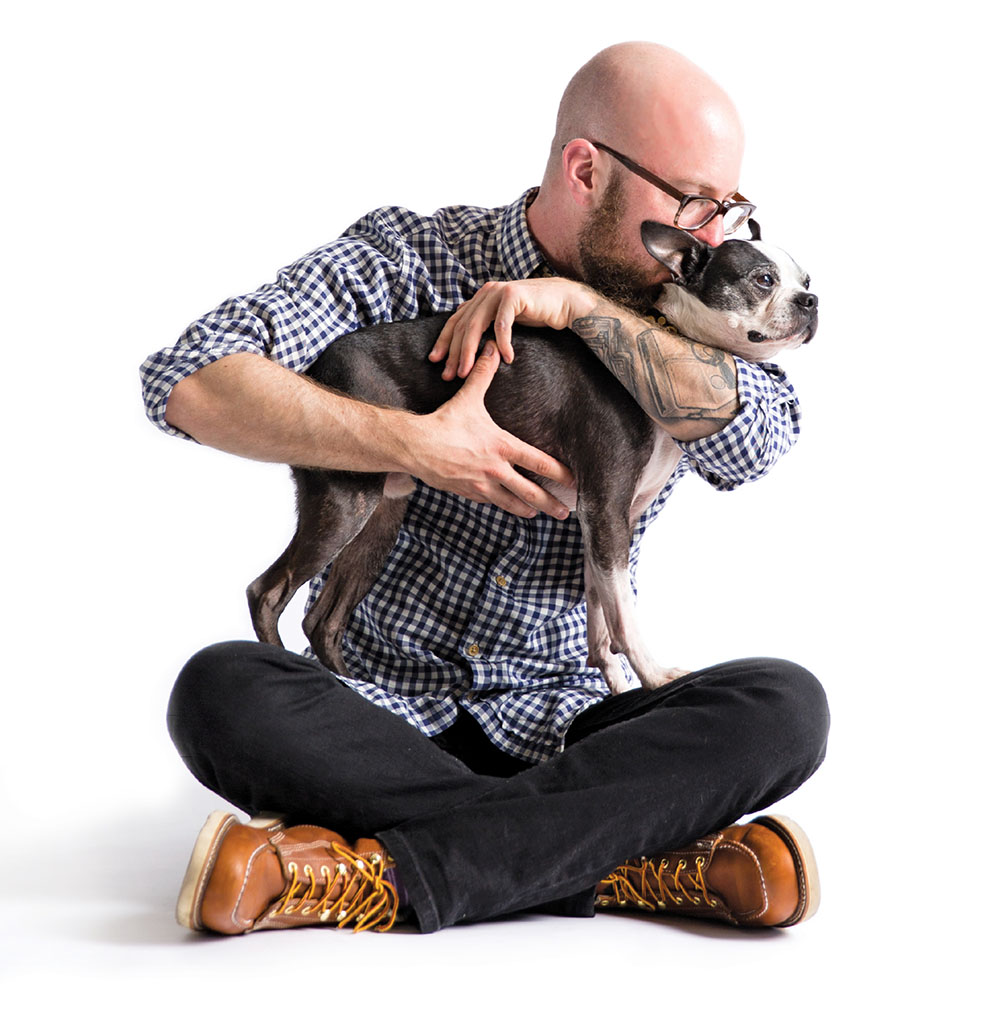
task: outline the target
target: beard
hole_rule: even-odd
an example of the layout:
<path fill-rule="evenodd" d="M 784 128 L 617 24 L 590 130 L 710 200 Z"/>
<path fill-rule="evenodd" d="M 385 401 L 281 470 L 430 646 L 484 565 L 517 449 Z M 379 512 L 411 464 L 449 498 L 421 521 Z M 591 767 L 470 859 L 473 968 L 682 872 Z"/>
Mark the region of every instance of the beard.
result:
<path fill-rule="evenodd" d="M 641 315 L 649 312 L 659 294 L 660 286 L 649 282 L 636 266 L 622 256 L 620 242 L 625 212 L 623 173 L 614 172 L 600 203 L 590 215 L 581 230 L 577 241 L 582 280 L 607 298 Z"/>

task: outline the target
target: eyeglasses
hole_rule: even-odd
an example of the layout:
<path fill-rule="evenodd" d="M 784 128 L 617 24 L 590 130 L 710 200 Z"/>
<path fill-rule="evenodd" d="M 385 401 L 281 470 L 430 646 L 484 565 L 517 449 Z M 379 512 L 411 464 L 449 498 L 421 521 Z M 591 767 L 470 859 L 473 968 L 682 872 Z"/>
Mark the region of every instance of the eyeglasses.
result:
<path fill-rule="evenodd" d="M 755 205 L 746 201 L 738 192 L 734 194 L 735 200 L 720 201 L 700 194 L 685 194 L 627 157 L 600 142 L 590 141 L 593 146 L 611 155 L 629 170 L 677 200 L 680 205 L 674 217 L 674 226 L 683 230 L 694 231 L 703 227 L 719 215 L 723 215 L 724 234 L 730 234 L 742 226 L 756 209 Z"/>

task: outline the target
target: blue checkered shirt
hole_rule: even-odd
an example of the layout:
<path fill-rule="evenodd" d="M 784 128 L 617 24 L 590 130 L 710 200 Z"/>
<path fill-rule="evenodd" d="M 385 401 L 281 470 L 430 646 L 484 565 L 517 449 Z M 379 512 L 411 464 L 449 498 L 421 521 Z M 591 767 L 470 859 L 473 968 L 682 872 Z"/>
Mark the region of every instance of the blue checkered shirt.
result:
<path fill-rule="evenodd" d="M 456 721 L 459 705 L 469 712 L 501 751 L 537 763 L 559 751 L 573 717 L 607 695 L 600 671 L 588 666 L 581 533 L 574 515 L 562 522 L 544 515 L 528 520 L 416 483 L 397 542 L 379 579 L 351 616 L 342 646 L 350 677 L 341 679 L 369 700 L 401 716 L 429 736 L 440 733 Z M 398 207 L 384 207 L 364 216 L 339 238 L 280 271 L 275 282 L 226 302 L 191 325 L 176 344 L 149 357 L 140 369 L 149 419 L 170 434 L 185 436 L 164 421 L 166 400 L 174 384 L 205 365 L 237 351 L 265 355 L 295 371 L 305 371 L 333 339 L 364 326 L 455 309 L 489 280 L 512 280 L 547 273 L 546 264 L 527 227 L 525 212 L 532 190 L 509 206 L 491 209 L 453 205 L 426 217 Z M 797 438 L 799 417 L 796 396 L 779 366 L 737 361 L 741 412 L 722 432 L 682 445 L 684 455 L 664 488 L 636 524 L 630 558 L 633 587 L 640 540 L 682 476 L 692 470 L 719 489 L 730 489 L 763 475 Z M 317 599 L 326 573 L 312 581 L 307 608 Z M 623 658 L 623 670 L 638 684 Z"/>

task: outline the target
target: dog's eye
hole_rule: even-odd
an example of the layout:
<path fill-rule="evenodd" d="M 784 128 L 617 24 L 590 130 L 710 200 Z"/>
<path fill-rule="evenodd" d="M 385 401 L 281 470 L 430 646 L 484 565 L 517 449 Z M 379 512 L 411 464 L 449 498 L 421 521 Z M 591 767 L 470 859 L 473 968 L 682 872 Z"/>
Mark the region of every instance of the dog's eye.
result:
<path fill-rule="evenodd" d="M 772 288 L 776 282 L 774 276 L 769 273 L 762 273 L 755 276 L 754 280 L 756 284 L 763 288 Z"/>
<path fill-rule="evenodd" d="M 804 289 L 808 290 L 810 285 L 810 277 L 806 276 L 802 282 Z"/>

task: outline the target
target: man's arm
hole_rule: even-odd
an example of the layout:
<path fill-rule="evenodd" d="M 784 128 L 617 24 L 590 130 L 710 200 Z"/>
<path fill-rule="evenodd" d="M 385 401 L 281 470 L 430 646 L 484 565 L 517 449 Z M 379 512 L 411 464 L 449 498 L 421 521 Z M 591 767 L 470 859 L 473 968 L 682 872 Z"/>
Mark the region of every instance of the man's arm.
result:
<path fill-rule="evenodd" d="M 652 325 L 583 285 L 570 280 L 548 278 L 516 282 L 488 284 L 453 315 L 431 352 L 432 361 L 447 360 L 444 376 L 466 374 L 482 334 L 492 322 L 502 356 L 509 362 L 513 357 L 510 337 L 512 322 L 574 330 L 624 385 L 645 411 L 675 439 L 688 442 L 721 431 L 740 412 L 735 360 L 728 354 Z"/>
<path fill-rule="evenodd" d="M 740 410 L 735 362 L 730 354 L 654 326 L 613 304 L 602 300 L 591 315 L 572 320 L 571 328 L 604 363 L 632 395 L 648 415 L 676 439 L 683 441 L 695 440 L 718 432 L 737 416 Z"/>
<path fill-rule="evenodd" d="M 496 426 L 484 408 L 483 398 L 500 360 L 492 347 L 479 358 L 468 379 L 451 400 L 429 416 L 378 407 L 343 396 L 258 354 L 237 352 L 207 365 L 175 384 L 166 404 L 165 421 L 202 443 L 249 458 L 299 466 L 375 472 L 387 471 L 411 474 L 430 485 L 481 502 L 491 502 L 520 516 L 532 516 L 538 509 L 563 519 L 567 511 L 560 502 L 514 469 L 516 465 L 564 484 L 572 484 L 572 473 L 557 461 Z"/>

